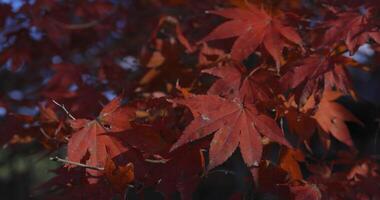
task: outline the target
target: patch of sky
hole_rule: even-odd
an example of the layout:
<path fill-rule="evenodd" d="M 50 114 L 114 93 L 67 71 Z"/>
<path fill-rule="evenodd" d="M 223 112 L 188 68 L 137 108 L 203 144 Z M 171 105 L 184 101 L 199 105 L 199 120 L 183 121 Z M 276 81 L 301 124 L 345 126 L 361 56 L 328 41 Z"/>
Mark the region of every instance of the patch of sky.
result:
<path fill-rule="evenodd" d="M 114 39 L 121 39 L 122 37 L 122 33 L 121 33 L 117 31 L 113 31 L 112 30 L 111 35 Z"/>
<path fill-rule="evenodd" d="M 39 71 L 40 77 L 42 77 L 43 78 L 41 84 L 43 85 L 47 85 L 48 83 L 51 79 L 54 74 L 54 71 L 52 69 L 48 68 L 49 69 L 42 69 Z"/>
<path fill-rule="evenodd" d="M 3 69 L 5 69 L 9 71 L 13 70 L 12 69 L 12 59 L 8 59 L 3 65 L 3 67 L 2 65 Z"/>
<path fill-rule="evenodd" d="M 22 91 L 18 90 L 13 90 L 9 92 L 8 93 L 9 98 L 11 98 L 13 100 L 20 101 L 24 99 L 24 95 Z"/>
<path fill-rule="evenodd" d="M 0 0 L 0 3 L 7 4 L 8 4 L 12 7 L 12 11 L 15 12 L 16 12 L 24 5 L 24 1 L 22 0 Z"/>
<path fill-rule="evenodd" d="M 61 61 L 63 61 L 61 56 L 57 55 L 56 55 L 51 58 L 51 62 L 54 64 L 59 64 L 63 62 Z"/>
<path fill-rule="evenodd" d="M 4 117 L 7 113 L 7 109 L 3 107 L 0 107 L 0 117 Z"/>
<path fill-rule="evenodd" d="M 79 88 L 77 84 L 73 83 L 72 85 L 71 83 L 68 89 L 70 92 L 74 92 L 78 90 L 78 88 Z"/>
<path fill-rule="evenodd" d="M 97 81 L 96 77 L 93 76 L 89 74 L 82 74 L 81 77 L 82 80 L 85 84 L 90 85 L 95 85 Z"/>
<path fill-rule="evenodd" d="M 17 111 L 18 114 L 25 115 L 34 116 L 38 114 L 39 112 L 39 108 L 36 106 L 32 107 L 22 106 L 18 108 Z"/>
<path fill-rule="evenodd" d="M 117 20 L 116 22 L 116 26 L 118 29 L 122 29 L 125 28 L 126 24 L 126 21 L 124 20 Z"/>
<path fill-rule="evenodd" d="M 125 56 L 125 57 L 121 59 L 116 61 L 119 66 L 125 70 L 136 71 L 140 65 L 140 63 L 138 59 L 132 56 Z"/>
<path fill-rule="evenodd" d="M 85 60 L 85 59 L 82 54 L 78 53 L 74 53 L 71 58 L 72 61 L 76 64 L 80 64 L 84 62 Z"/>
<path fill-rule="evenodd" d="M 102 93 L 104 97 L 105 96 L 109 101 L 113 99 L 117 96 L 115 92 L 116 91 L 111 90 L 107 90 Z"/>
<path fill-rule="evenodd" d="M 43 35 L 43 34 L 40 30 L 39 31 L 37 27 L 33 26 L 31 28 L 30 26 L 29 33 L 30 37 L 34 40 L 39 41 L 42 39 Z"/>
<path fill-rule="evenodd" d="M 93 47 L 89 48 L 86 52 L 86 54 L 95 55 L 96 55 L 100 52 L 98 48 L 96 47 Z"/>
<path fill-rule="evenodd" d="M 347 57 L 351 58 L 358 62 L 358 63 L 363 64 L 367 63 L 370 58 L 371 57 L 373 56 L 375 52 L 371 47 L 371 45 L 370 45 L 366 43 L 366 44 L 361 45 L 357 51 L 354 55 L 350 55 L 349 52 L 344 53 L 343 55 Z"/>

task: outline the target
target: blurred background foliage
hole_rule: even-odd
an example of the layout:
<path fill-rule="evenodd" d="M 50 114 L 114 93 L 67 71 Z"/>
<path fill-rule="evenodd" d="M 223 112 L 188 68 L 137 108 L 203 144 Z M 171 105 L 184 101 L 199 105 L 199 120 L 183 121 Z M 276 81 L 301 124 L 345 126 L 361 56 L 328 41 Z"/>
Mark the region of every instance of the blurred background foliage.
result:
<path fill-rule="evenodd" d="M 49 160 L 47 153 L 41 153 L 42 145 L 37 142 L 30 142 L 32 143 L 18 144 L 10 149 L 8 145 L 3 146 L 0 151 L 0 200 L 8 200 L 41 199 L 40 193 L 36 192 L 36 188 L 42 183 L 54 176 L 54 174 L 51 170 L 56 169 L 60 164 Z M 379 155 L 380 151 L 380 130 L 379 126 L 380 112 L 380 71 L 378 67 L 370 73 L 365 72 L 355 69 L 351 70 L 355 87 L 361 100 L 357 103 L 350 100 L 341 99 L 342 103 L 347 107 L 361 120 L 366 124 L 365 129 L 361 128 L 356 125 L 350 124 L 351 134 L 359 151 L 368 154 Z M 11 72 L 4 66 L 0 68 L 0 95 L 13 101 L 15 110 L 20 114 L 36 115 L 38 108 L 32 104 L 29 106 L 19 106 L 17 101 L 21 100 L 36 99 L 41 98 L 33 92 L 41 87 L 47 81 L 43 79 L 52 75 L 51 71 L 41 70 L 39 75 L 38 80 L 34 80 L 35 77 L 27 76 L 34 70 L 26 69 L 20 69 L 17 73 Z M 199 197 L 216 199 L 224 197 L 230 192 L 237 189 L 243 191 L 250 187 L 230 176 L 220 176 L 217 171 L 202 182 L 200 188 L 195 195 Z M 378 59 L 380 55 L 376 52 L 371 51 L 369 46 L 363 46 L 359 50 L 353 57 L 359 62 L 368 63 L 379 63 Z M 243 174 L 248 173 L 241 164 L 235 163 L 242 163 L 240 156 L 234 156 L 224 165 Z M 84 63 L 89 62 L 93 62 L 95 56 L 88 52 L 81 54 L 76 52 L 69 56 L 75 62 Z M 136 66 L 136 58 L 127 56 L 118 60 L 119 63 L 122 62 L 126 68 L 131 69 Z M 0 0 L 0 3 L 11 5 L 14 13 L 20 8 L 25 1 L 19 0 Z M 120 38 L 115 32 L 115 37 L 98 45 L 104 48 L 111 48 L 117 44 Z M 8 111 L 0 105 L 0 121 L 4 122 L 6 116 Z M 115 95 L 115 91 L 109 90 L 109 92 L 103 94 L 103 98 L 112 99 Z M 61 57 L 53 57 L 51 63 L 60 62 Z M 40 33 L 31 31 L 32 37 L 38 38 Z M 89 82 L 93 81 L 90 76 L 88 80 L 84 77 Z M 124 26 L 121 21 L 119 26 Z M 137 197 L 130 196 L 132 199 Z"/>

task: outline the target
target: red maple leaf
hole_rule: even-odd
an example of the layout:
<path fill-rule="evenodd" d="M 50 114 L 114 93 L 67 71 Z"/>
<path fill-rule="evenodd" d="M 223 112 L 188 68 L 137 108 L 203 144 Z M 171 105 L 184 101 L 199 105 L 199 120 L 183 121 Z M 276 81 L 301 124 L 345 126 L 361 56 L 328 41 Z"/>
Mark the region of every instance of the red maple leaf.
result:
<path fill-rule="evenodd" d="M 359 46 L 367 42 L 371 38 L 380 45 L 380 30 L 376 21 L 375 13 L 375 9 L 372 7 L 367 7 L 363 6 L 363 7 L 355 9 L 351 9 L 347 11 L 342 11 L 340 12 L 334 9 L 334 15 L 335 19 L 328 20 L 321 25 L 321 28 L 327 28 L 326 32 L 323 36 L 323 45 L 328 45 L 337 42 L 341 41 L 343 39 L 345 43 L 351 54 L 355 52 Z"/>
<path fill-rule="evenodd" d="M 165 198 L 169 198 L 177 191 L 178 191 L 182 199 L 192 199 L 192 195 L 196 189 L 198 184 L 201 180 L 201 175 L 205 168 L 204 158 L 203 154 L 201 150 L 207 145 L 205 139 L 193 145 L 190 145 L 183 148 L 180 148 L 170 154 L 168 162 L 155 164 L 151 177 L 157 181 L 156 189 L 162 193 Z M 169 172 L 167 173 L 161 173 L 163 172 Z"/>
<path fill-rule="evenodd" d="M 295 88 L 299 89 L 296 100 L 300 100 L 301 105 L 305 102 L 308 97 L 314 93 L 320 93 L 324 90 L 324 85 L 337 88 L 344 92 L 350 91 L 351 93 L 352 89 L 348 85 L 344 85 L 340 82 L 351 83 L 346 70 L 340 68 L 343 64 L 356 64 L 352 59 L 342 56 L 329 56 L 318 54 L 313 54 L 295 64 L 281 77 L 280 82 L 282 86 L 285 90 L 291 88 Z M 336 80 L 332 80 L 332 77 L 336 78 Z"/>
<path fill-rule="evenodd" d="M 117 166 L 114 161 L 110 158 L 109 157 L 106 159 L 105 166 L 105 175 L 107 179 L 113 187 L 113 189 L 117 192 L 122 193 L 127 187 L 130 184 L 134 181 L 134 167 L 133 163 L 128 163 L 127 165 L 123 166 Z"/>
<path fill-rule="evenodd" d="M 231 52 L 232 58 L 240 61 L 246 58 L 258 48 L 262 43 L 265 48 L 273 58 L 275 60 L 277 68 L 281 66 L 282 51 L 285 47 L 289 46 L 288 42 L 291 42 L 302 46 L 302 40 L 296 30 L 286 24 L 283 13 L 280 13 L 276 16 L 269 15 L 264 9 L 260 9 L 251 4 L 247 4 L 247 9 L 234 8 L 212 11 L 210 13 L 222 16 L 231 20 L 224 23 L 216 28 L 202 40 L 207 41 L 219 39 L 223 39 L 233 37 L 239 37 L 234 43 Z"/>
<path fill-rule="evenodd" d="M 349 130 L 345 123 L 346 121 L 353 122 L 362 125 L 364 124 L 358 119 L 350 112 L 345 108 L 341 105 L 335 102 L 334 101 L 343 95 L 341 93 L 329 90 L 325 90 L 323 94 L 321 102 L 319 103 L 318 108 L 313 116 L 315 118 L 322 130 L 333 135 L 336 139 L 345 144 L 352 147 L 353 146 L 353 142 L 349 133 Z M 305 109 L 316 106 L 314 102 L 313 103 L 313 98 L 310 98 L 306 106 L 305 104 Z"/>
<path fill-rule="evenodd" d="M 312 184 L 303 184 L 305 185 L 291 186 L 290 189 L 293 194 L 294 192 L 295 197 L 293 198 L 296 200 L 318 200 L 322 199 L 322 195 L 320 191 L 316 185 Z"/>
<path fill-rule="evenodd" d="M 104 167 L 107 156 L 107 150 L 109 153 L 110 157 L 115 157 L 127 149 L 116 139 L 108 134 L 110 132 L 119 132 L 130 128 L 130 120 L 134 117 L 135 113 L 134 109 L 129 107 L 120 107 L 122 98 L 118 97 L 113 100 L 103 108 L 99 115 L 95 120 L 79 119 L 70 121 L 73 128 L 78 130 L 69 138 L 67 155 L 69 160 L 75 162 L 82 162 L 88 151 L 89 157 L 85 164 L 97 167 Z M 89 169 L 90 174 L 96 175 L 95 171 Z"/>
<path fill-rule="evenodd" d="M 214 83 L 208 91 L 208 94 L 217 95 L 230 99 L 237 97 L 244 99 L 248 102 L 261 101 L 267 101 L 273 99 L 273 91 L 275 87 L 276 80 L 275 82 L 274 76 L 267 71 L 256 68 L 249 72 L 245 68 L 242 64 L 237 63 L 230 61 L 219 66 L 204 70 L 202 72 L 210 74 L 216 76 L 220 78 Z"/>
<path fill-rule="evenodd" d="M 230 157 L 237 147 L 239 147 L 245 162 L 248 167 L 257 166 L 261 160 L 262 148 L 261 135 L 265 136 L 272 140 L 288 146 L 290 146 L 284 137 L 282 132 L 273 119 L 265 115 L 259 113 L 256 107 L 252 104 L 248 104 L 237 98 L 229 100 L 213 95 L 198 95 L 183 99 L 174 100 L 175 103 L 182 104 L 189 107 L 195 119 L 186 127 L 183 134 L 176 143 L 172 146 L 172 150 L 192 141 L 202 138 L 215 132 L 215 134 L 211 143 L 209 152 L 210 158 L 208 168 L 209 170 L 223 163 Z"/>

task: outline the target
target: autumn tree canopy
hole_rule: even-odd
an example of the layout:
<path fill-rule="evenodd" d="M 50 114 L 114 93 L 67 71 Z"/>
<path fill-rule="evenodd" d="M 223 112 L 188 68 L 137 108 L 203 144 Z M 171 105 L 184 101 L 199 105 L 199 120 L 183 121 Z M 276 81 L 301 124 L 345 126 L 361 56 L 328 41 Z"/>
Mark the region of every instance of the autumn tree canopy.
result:
<path fill-rule="evenodd" d="M 351 112 L 340 100 L 345 99 L 350 102 L 361 101 L 352 81 L 355 69 L 371 75 L 379 61 L 370 56 L 363 61 L 354 57 L 365 47 L 377 56 L 380 49 L 380 4 L 375 0 L 205 0 L 201 1 L 167 0 L 105 0 L 79 1 L 27 0 L 0 4 L 0 141 L 4 148 L 16 149 L 26 144 L 37 143 L 36 153 L 44 152 L 44 156 L 62 165 L 54 171 L 57 175 L 46 183 L 32 188 L 44 199 L 187 199 L 260 199 L 271 198 L 304 200 L 309 199 L 380 199 L 380 171 L 377 153 L 358 148 L 350 127 L 363 131 L 367 124 Z M 212 195 L 208 193 L 213 187 L 222 192 Z"/>

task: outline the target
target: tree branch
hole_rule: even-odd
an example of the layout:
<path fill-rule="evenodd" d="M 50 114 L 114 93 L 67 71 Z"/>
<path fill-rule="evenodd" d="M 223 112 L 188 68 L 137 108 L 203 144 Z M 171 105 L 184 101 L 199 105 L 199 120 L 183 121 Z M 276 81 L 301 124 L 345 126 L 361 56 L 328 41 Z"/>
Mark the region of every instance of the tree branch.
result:
<path fill-rule="evenodd" d="M 53 157 L 48 158 L 52 161 L 60 162 L 62 163 L 74 165 L 80 167 L 91 169 L 95 170 L 102 171 L 105 169 L 101 167 L 92 166 L 77 162 L 75 162 L 63 159 L 56 156 L 54 157 Z"/>
<path fill-rule="evenodd" d="M 57 101 L 53 100 L 52 100 L 54 104 L 55 104 L 61 108 L 62 108 L 63 111 L 67 114 L 70 119 L 75 120 L 77 119 L 66 109 L 66 108 L 63 104 L 59 104 Z"/>
<path fill-rule="evenodd" d="M 163 164 L 169 161 L 169 159 L 161 159 L 157 160 L 153 159 L 145 159 L 146 162 L 158 164 L 158 163 L 162 163 Z"/>

